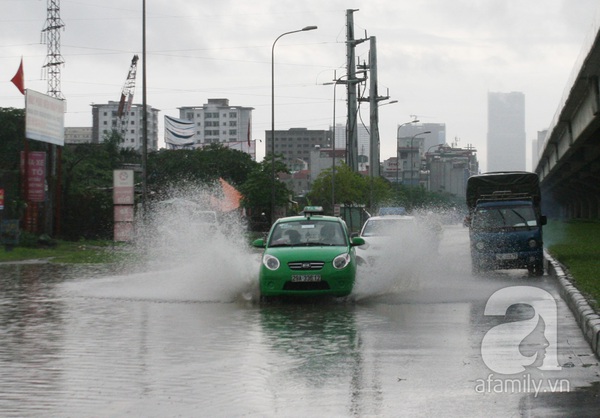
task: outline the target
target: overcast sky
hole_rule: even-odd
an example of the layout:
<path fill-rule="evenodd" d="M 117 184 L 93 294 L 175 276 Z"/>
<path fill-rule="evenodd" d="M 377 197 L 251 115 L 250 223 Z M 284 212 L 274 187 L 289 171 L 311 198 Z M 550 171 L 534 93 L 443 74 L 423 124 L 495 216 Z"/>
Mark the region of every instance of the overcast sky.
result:
<path fill-rule="evenodd" d="M 487 93 L 518 91 L 525 93 L 527 145 L 551 123 L 575 63 L 597 17 L 597 0 L 366 0 L 353 2 L 337 0 L 146 0 L 148 105 L 161 110 L 159 143 L 163 143 L 162 120 L 164 115 L 178 116 L 178 106 L 201 106 L 210 98 L 228 98 L 231 105 L 253 107 L 253 138 L 263 140 L 257 147 L 259 160 L 264 156 L 264 136 L 271 123 L 271 46 L 279 34 L 317 24 L 318 30 L 287 35 L 278 41 L 275 48 L 276 130 L 297 127 L 326 130 L 333 122 L 333 86 L 321 85 L 345 73 L 346 9 L 360 9 L 354 13 L 355 37 L 377 36 L 379 95 L 389 94 L 397 103 L 380 108 L 381 160 L 395 156 L 396 128 L 416 114 L 423 123 L 446 123 L 447 141 L 477 148 L 482 168 L 486 169 Z M 61 16 L 65 26 L 61 34 L 61 53 L 65 62 L 61 72 L 62 91 L 68 103 L 64 126 L 92 126 L 91 104 L 118 101 L 133 55 L 142 52 L 142 0 L 60 0 Z M 42 71 L 48 47 L 40 42 L 46 18 L 47 0 L 0 0 L 0 97 L 0 107 L 24 107 L 23 97 L 10 81 L 23 55 L 26 87 L 46 94 L 47 84 Z M 345 90 L 340 84 L 336 93 L 336 123 L 346 123 Z M 142 103 L 142 68 L 140 59 L 134 103 Z M 361 61 L 368 59 L 368 41 L 356 48 Z M 369 111 L 366 105 L 361 106 L 362 119 L 368 125 Z"/>

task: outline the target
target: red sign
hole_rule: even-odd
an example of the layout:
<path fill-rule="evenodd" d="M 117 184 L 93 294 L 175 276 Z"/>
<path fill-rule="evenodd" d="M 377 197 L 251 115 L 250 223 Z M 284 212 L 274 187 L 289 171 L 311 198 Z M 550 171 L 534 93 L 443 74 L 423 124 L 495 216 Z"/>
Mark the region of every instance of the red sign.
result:
<path fill-rule="evenodd" d="M 4 189 L 0 189 L 0 210 L 3 210 L 4 208 Z"/>
<path fill-rule="evenodd" d="M 114 170 L 113 175 L 113 203 L 116 205 L 134 205 L 134 174 L 133 170 Z"/>
<path fill-rule="evenodd" d="M 39 151 L 28 152 L 27 177 L 28 181 L 27 186 L 28 191 L 27 200 L 33 202 L 44 202 L 45 200 L 46 161 L 46 153 Z M 25 153 L 21 151 L 21 174 L 25 176 Z"/>

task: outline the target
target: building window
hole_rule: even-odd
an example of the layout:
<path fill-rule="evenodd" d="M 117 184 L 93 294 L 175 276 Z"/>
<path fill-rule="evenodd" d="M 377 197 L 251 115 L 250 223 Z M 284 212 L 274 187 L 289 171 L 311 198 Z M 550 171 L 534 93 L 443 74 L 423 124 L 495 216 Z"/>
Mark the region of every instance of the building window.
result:
<path fill-rule="evenodd" d="M 237 126 L 237 121 L 230 121 L 229 124 L 229 126 Z"/>
<path fill-rule="evenodd" d="M 237 113 L 235 112 L 230 112 L 229 115 L 230 118 L 235 118 L 237 117 Z"/>
<path fill-rule="evenodd" d="M 237 135 L 237 130 L 235 129 L 230 129 L 229 131 L 229 135 Z"/>

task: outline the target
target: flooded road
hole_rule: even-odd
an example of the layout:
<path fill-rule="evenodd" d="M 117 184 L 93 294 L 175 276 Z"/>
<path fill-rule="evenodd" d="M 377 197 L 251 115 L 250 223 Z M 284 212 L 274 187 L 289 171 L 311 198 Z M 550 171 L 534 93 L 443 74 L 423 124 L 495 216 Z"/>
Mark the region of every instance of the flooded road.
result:
<path fill-rule="evenodd" d="M 596 416 L 599 407 L 597 383 L 600 379 L 600 367 L 562 299 L 552 277 L 528 278 L 525 271 L 501 271 L 474 278 L 470 272 L 467 231 L 459 226 L 446 226 L 438 254 L 423 254 L 372 270 L 361 271 L 354 295 L 343 300 L 261 304 L 256 301 L 257 255 L 240 249 L 216 250 L 164 263 L 154 257 L 154 264 L 116 269 L 110 267 L 0 264 L 0 414 L 4 417 L 50 416 L 105 417 L 141 416 L 146 417 L 206 417 L 414 416 Z M 503 344 L 485 345 L 491 330 L 507 319 L 485 313 L 487 301 L 500 289 L 517 287 L 537 287 L 552 296 L 556 312 L 555 333 L 551 315 L 544 313 L 546 351 L 522 372 L 506 374 L 497 371 L 497 359 L 509 352 Z M 523 339 L 520 354 L 532 359 L 540 342 Z M 554 369 L 540 362 L 551 359 L 553 344 L 557 355 Z M 509 322 L 535 317 L 525 309 Z"/>

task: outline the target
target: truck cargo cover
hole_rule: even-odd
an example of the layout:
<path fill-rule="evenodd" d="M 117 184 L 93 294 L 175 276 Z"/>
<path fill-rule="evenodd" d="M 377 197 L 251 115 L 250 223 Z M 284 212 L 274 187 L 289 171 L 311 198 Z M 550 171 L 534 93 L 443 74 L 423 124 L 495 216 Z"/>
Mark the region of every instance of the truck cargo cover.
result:
<path fill-rule="evenodd" d="M 511 172 L 492 172 L 470 177 L 467 182 L 466 201 L 469 211 L 473 210 L 478 200 L 483 195 L 489 194 L 499 191 L 505 191 L 513 193 L 525 193 L 533 197 L 535 202 L 539 202 L 540 198 L 539 178 L 536 173 L 521 171 L 513 171 Z"/>

